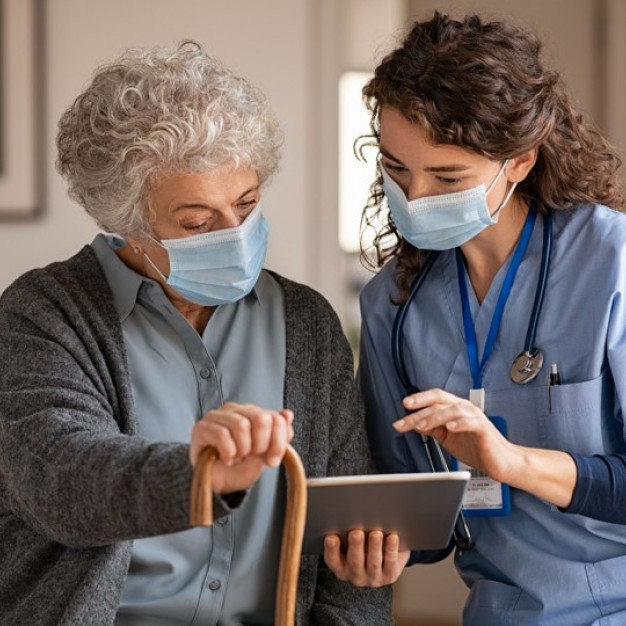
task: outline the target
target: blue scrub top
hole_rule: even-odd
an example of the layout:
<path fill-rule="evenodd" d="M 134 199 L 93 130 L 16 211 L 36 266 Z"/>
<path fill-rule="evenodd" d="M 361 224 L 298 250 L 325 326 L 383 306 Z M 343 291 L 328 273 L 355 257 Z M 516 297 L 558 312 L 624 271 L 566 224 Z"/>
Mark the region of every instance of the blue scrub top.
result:
<path fill-rule="evenodd" d="M 507 304 L 498 338 L 483 374 L 487 415 L 501 415 L 507 422 L 509 440 L 521 445 L 561 450 L 585 456 L 626 452 L 626 440 L 622 412 L 626 396 L 626 266 L 621 260 L 626 240 L 626 216 L 602 206 L 581 206 L 572 210 L 553 211 L 554 232 L 551 265 L 542 313 L 538 324 L 536 346 L 544 352 L 544 367 L 537 378 L 525 385 L 514 385 L 509 375 L 513 360 L 523 349 L 540 269 L 543 221 L 539 216 Z M 456 557 L 457 569 L 471 590 L 464 613 L 464 626 L 626 624 L 626 526 L 566 512 L 521 490 L 511 489 L 512 509 L 510 516 L 468 519 L 476 547 Z M 362 335 L 359 376 L 365 401 L 370 444 L 380 472 L 431 471 L 420 447 L 409 442 L 416 434 L 399 435 L 390 424 L 405 413 L 401 399 L 406 395 L 394 367 L 391 349 L 391 331 L 398 307 L 390 301 L 398 296 L 394 280 L 395 262 L 390 262 L 368 284 L 361 295 Z M 421 389 L 438 387 L 467 398 L 472 384 L 465 343 L 454 249 L 440 253 L 408 313 L 403 333 L 406 364 L 410 379 Z M 480 353 L 483 347 L 509 260 L 498 273 L 481 305 L 470 288 L 469 297 Z M 548 379 L 551 363 L 557 363 L 562 384 L 551 389 L 551 409 L 548 400 Z M 418 553 L 417 558 L 426 561 L 438 555 Z"/>

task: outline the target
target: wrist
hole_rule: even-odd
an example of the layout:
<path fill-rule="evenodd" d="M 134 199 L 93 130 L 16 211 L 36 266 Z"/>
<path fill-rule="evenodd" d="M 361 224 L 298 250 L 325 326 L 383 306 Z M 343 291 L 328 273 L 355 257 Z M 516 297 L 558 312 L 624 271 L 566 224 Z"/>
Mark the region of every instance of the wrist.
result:
<path fill-rule="evenodd" d="M 511 443 L 507 439 L 505 449 L 502 456 L 503 460 L 497 467 L 491 477 L 499 482 L 507 484 L 512 487 L 519 487 L 520 480 L 529 470 L 531 463 L 528 455 L 529 449 L 519 445 Z"/>
<path fill-rule="evenodd" d="M 511 487 L 523 490 L 539 498 L 565 509 L 570 504 L 576 484 L 577 476 L 576 464 L 570 455 L 561 451 L 533 448 L 510 444 L 511 452 L 500 476 L 495 478 L 510 485 Z"/>

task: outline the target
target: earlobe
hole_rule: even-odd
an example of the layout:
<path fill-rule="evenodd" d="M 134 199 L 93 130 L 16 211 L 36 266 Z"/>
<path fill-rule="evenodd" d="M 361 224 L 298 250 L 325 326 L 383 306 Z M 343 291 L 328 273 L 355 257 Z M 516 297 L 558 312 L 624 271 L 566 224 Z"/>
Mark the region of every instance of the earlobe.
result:
<path fill-rule="evenodd" d="M 130 237 L 126 240 L 132 252 L 136 256 L 140 256 L 144 253 L 143 247 L 138 240 Z"/>

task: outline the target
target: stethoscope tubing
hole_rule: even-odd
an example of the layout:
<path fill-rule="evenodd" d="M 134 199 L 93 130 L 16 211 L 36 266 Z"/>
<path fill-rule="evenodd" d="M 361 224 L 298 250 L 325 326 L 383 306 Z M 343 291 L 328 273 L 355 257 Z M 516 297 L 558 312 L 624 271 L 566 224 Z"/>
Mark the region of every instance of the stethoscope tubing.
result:
<path fill-rule="evenodd" d="M 553 234 L 552 229 L 552 219 L 549 209 L 544 214 L 543 242 L 542 249 L 542 255 L 538 282 L 526 337 L 524 350 L 529 353 L 535 345 L 536 333 L 544 299 L 549 272 Z"/>
<path fill-rule="evenodd" d="M 434 252 L 430 252 L 426 258 L 421 269 L 411 284 L 410 291 L 406 301 L 402 304 L 395 317 L 392 332 L 392 356 L 395 368 L 406 391 L 409 394 L 419 392 L 419 388 L 412 384 L 409 379 L 405 364 L 403 345 L 401 339 L 402 333 L 401 333 L 407 313 L 418 291 L 428 274 L 438 255 Z"/>

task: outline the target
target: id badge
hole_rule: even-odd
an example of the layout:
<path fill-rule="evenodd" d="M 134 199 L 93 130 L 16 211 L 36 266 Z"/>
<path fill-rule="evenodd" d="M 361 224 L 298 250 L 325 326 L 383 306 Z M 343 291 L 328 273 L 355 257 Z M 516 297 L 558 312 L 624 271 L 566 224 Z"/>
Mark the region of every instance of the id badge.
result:
<path fill-rule="evenodd" d="M 453 458 L 454 469 L 461 470 L 468 470 L 471 476 L 462 501 L 462 509 L 465 516 L 471 517 L 504 516 L 510 514 L 510 489 L 508 484 L 497 482 L 482 472 Z M 501 434 L 506 437 L 506 421 L 500 416 L 489 416 L 490 421 L 494 424 Z"/>

